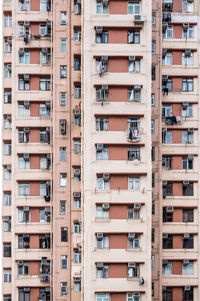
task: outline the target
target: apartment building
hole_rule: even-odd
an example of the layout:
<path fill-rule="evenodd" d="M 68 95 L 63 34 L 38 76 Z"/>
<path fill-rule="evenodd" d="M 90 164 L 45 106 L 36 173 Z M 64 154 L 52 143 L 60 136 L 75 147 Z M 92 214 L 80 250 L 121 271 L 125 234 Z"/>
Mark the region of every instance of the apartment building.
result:
<path fill-rule="evenodd" d="M 199 216 L 198 208 L 199 190 L 198 156 L 199 152 L 198 141 L 199 53 L 199 6 L 197 0 L 158 0 L 154 1 L 104 0 L 4 0 L 2 8 L 3 18 L 3 51 L 2 154 L 3 186 L 2 197 L 3 301 L 59 301 L 64 300 L 119 301 L 194 301 L 199 300 L 198 250 Z"/>

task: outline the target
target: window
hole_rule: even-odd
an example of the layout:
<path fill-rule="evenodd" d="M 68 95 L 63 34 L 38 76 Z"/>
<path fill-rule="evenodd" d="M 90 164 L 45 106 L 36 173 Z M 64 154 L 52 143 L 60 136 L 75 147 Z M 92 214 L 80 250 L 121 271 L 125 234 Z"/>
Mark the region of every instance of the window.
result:
<path fill-rule="evenodd" d="M 78 154 L 81 153 L 81 141 L 77 140 L 74 140 L 74 154 Z"/>
<path fill-rule="evenodd" d="M 96 205 L 96 218 L 99 219 L 97 218 L 102 219 L 108 219 L 109 217 L 109 206 L 106 206 L 103 204 L 99 205 Z M 107 203 L 106 205 L 108 205 Z"/>
<path fill-rule="evenodd" d="M 51 79 L 49 78 L 40 78 L 40 90 L 43 91 L 50 91 L 51 89 Z"/>
<path fill-rule="evenodd" d="M 183 12 L 193 12 L 194 10 L 194 5 L 193 1 L 183 0 L 182 5 L 183 3 Z"/>
<path fill-rule="evenodd" d="M 19 208 L 18 211 L 18 222 L 21 223 L 25 223 L 30 222 L 30 214 L 29 207 L 25 207 L 23 208 Z"/>
<path fill-rule="evenodd" d="M 110 300 L 109 295 L 108 293 L 97 293 L 96 296 L 96 301 L 109 301 Z"/>
<path fill-rule="evenodd" d="M 50 194 L 50 182 L 41 182 L 40 185 L 40 196 L 46 196 Z"/>
<path fill-rule="evenodd" d="M 152 41 L 152 54 L 156 54 L 156 41 Z"/>
<path fill-rule="evenodd" d="M 102 175 L 97 176 L 97 189 L 102 190 L 108 190 L 110 187 L 110 180 L 108 175 L 108 178 L 106 173 L 106 177 L 104 176 L 100 176 Z"/>
<path fill-rule="evenodd" d="M 61 227 L 61 242 L 67 242 L 68 240 L 68 228 L 66 227 Z"/>
<path fill-rule="evenodd" d="M 140 275 L 140 268 L 139 264 L 134 263 L 135 266 L 133 267 L 129 267 L 128 265 L 128 269 L 127 273 L 128 279 L 133 278 L 138 278 Z"/>
<path fill-rule="evenodd" d="M 140 31 L 135 31 L 132 30 L 128 31 L 128 44 L 140 44 Z"/>
<path fill-rule="evenodd" d="M 168 25 L 166 30 L 163 34 L 163 38 L 170 39 L 174 38 L 173 37 L 173 26 L 172 25 Z"/>
<path fill-rule="evenodd" d="M 182 142 L 183 144 L 190 143 L 190 144 L 193 143 L 193 133 L 191 132 L 186 131 L 188 130 L 183 130 L 182 133 Z"/>
<path fill-rule="evenodd" d="M 22 196 L 30 195 L 30 184 L 28 183 L 19 183 L 18 186 L 18 194 Z"/>
<path fill-rule="evenodd" d="M 167 93 L 172 91 L 172 79 L 170 78 L 168 78 L 166 82 L 162 81 L 162 87 L 163 95 L 167 94 L 165 95 L 167 95 L 169 94 Z"/>
<path fill-rule="evenodd" d="M 81 85 L 77 85 L 77 83 L 74 87 L 74 98 L 76 99 L 80 99 L 81 97 Z"/>
<path fill-rule="evenodd" d="M 109 122 L 108 118 L 100 117 L 98 118 L 96 118 L 96 131 L 108 131 L 108 122 Z"/>
<path fill-rule="evenodd" d="M 162 267 L 162 271 L 163 275 L 171 275 L 172 273 L 172 267 L 173 269 L 172 261 L 167 260 L 163 260 Z"/>
<path fill-rule="evenodd" d="M 65 65 L 61 66 L 60 67 L 60 78 L 66 78 L 67 76 L 67 66 Z"/>
<path fill-rule="evenodd" d="M 173 194 L 173 184 L 172 182 L 164 181 L 163 182 L 163 197 L 170 196 L 174 195 Z"/>
<path fill-rule="evenodd" d="M 140 235 L 138 234 L 133 233 L 129 233 L 128 236 L 128 249 L 136 249 L 140 248 Z"/>
<path fill-rule="evenodd" d="M 173 296 L 172 293 L 172 288 L 168 287 L 163 287 L 162 293 L 162 297 L 163 299 L 161 300 L 166 301 L 172 301 L 173 300 L 172 297 Z"/>
<path fill-rule="evenodd" d="M 18 116 L 21 117 L 29 117 L 30 115 L 30 105 L 29 101 L 24 102 L 26 103 L 19 103 L 18 106 Z"/>
<path fill-rule="evenodd" d="M 193 79 L 186 78 L 184 79 L 183 77 L 182 82 L 182 91 L 185 92 L 189 92 L 194 91 Z"/>
<path fill-rule="evenodd" d="M 7 296 L 9 295 L 3 297 L 3 301 L 12 301 L 11 296 Z"/>
<path fill-rule="evenodd" d="M 162 159 L 162 169 L 167 170 L 171 170 L 173 167 L 173 160 L 172 156 L 163 156 Z"/>
<path fill-rule="evenodd" d="M 98 1 L 96 3 L 96 13 L 99 14 L 108 14 L 108 5 L 105 3 Z"/>
<path fill-rule="evenodd" d="M 183 52 L 182 55 L 182 65 L 186 65 L 191 66 L 193 65 L 193 54 L 192 52 L 189 56 L 187 55 L 186 57 L 186 52 Z"/>
<path fill-rule="evenodd" d="M 152 135 L 155 131 L 155 121 L 153 120 L 151 120 L 151 133 Z"/>
<path fill-rule="evenodd" d="M 81 126 L 81 111 L 79 110 L 74 110 L 74 126 Z"/>
<path fill-rule="evenodd" d="M 151 95 L 151 107 L 154 107 L 155 105 L 155 94 L 153 92 Z"/>
<path fill-rule="evenodd" d="M 101 233 L 97 233 L 96 237 L 97 239 L 97 248 L 101 248 L 99 249 L 105 248 L 109 248 L 109 236 L 107 235 L 105 235 Z"/>
<path fill-rule="evenodd" d="M 99 160 L 108 160 L 109 158 L 108 147 L 104 147 L 103 145 L 103 149 L 100 149 L 99 151 L 98 146 L 97 144 L 96 157 L 96 159 Z"/>
<path fill-rule="evenodd" d="M 193 293 L 193 287 L 188 286 L 190 287 L 185 286 L 187 287 L 183 287 L 182 291 L 183 299 L 181 300 L 186 301 L 192 301 L 194 300 Z"/>
<path fill-rule="evenodd" d="M 67 269 L 68 267 L 68 259 L 67 255 L 61 255 L 61 269 Z"/>
<path fill-rule="evenodd" d="M 170 104 L 162 104 L 162 118 L 168 117 L 172 116 L 172 105 Z"/>
<path fill-rule="evenodd" d="M 40 11 L 51 11 L 51 1 L 49 0 L 40 0 Z"/>
<path fill-rule="evenodd" d="M 183 249 L 193 249 L 194 247 L 194 239 L 192 234 L 184 234 L 183 237 Z"/>
<path fill-rule="evenodd" d="M 152 66 L 152 80 L 155 80 L 156 78 L 156 67 L 154 66 Z"/>
<path fill-rule="evenodd" d="M 41 117 L 51 116 L 50 115 L 50 110 L 51 112 L 50 107 L 50 105 L 44 104 L 40 104 L 39 107 L 39 113 Z"/>
<path fill-rule="evenodd" d="M 67 15 L 66 11 L 62 12 L 60 14 L 60 24 L 63 25 L 67 25 Z"/>
<path fill-rule="evenodd" d="M 23 1 L 19 1 L 19 10 L 22 11 L 29 11 L 30 9 L 30 0 L 25 0 Z"/>
<path fill-rule="evenodd" d="M 172 65 L 172 52 L 167 52 L 167 53 L 164 57 L 163 55 L 162 64 L 165 65 Z"/>
<path fill-rule="evenodd" d="M 67 296 L 67 282 L 61 282 L 60 285 L 61 289 L 60 294 L 62 296 Z"/>
<path fill-rule="evenodd" d="M 74 41 L 77 42 L 81 42 L 81 29 L 74 29 Z"/>
<path fill-rule="evenodd" d="M 10 64 L 5 64 L 4 67 L 4 77 L 7 78 L 11 78 L 12 76 L 12 65 Z"/>
<path fill-rule="evenodd" d="M 152 204 L 152 215 L 155 215 L 155 201 L 153 199 Z"/>
<path fill-rule="evenodd" d="M 4 192 L 3 197 L 3 205 L 6 206 L 11 206 L 12 202 L 12 197 L 11 192 Z"/>
<path fill-rule="evenodd" d="M 152 26 L 155 26 L 156 24 L 156 12 L 152 12 Z"/>
<path fill-rule="evenodd" d="M 46 234 L 42 235 L 39 235 L 39 248 L 42 249 L 50 249 L 51 247 L 51 243 L 50 234 Z"/>
<path fill-rule="evenodd" d="M 21 169 L 30 169 L 30 161 L 28 157 L 28 161 L 25 157 L 24 159 L 24 156 L 19 156 L 18 159 L 18 168 Z"/>
<path fill-rule="evenodd" d="M 79 193 L 74 193 L 73 197 L 74 201 L 74 208 L 77 209 L 81 208 L 81 194 Z"/>
<path fill-rule="evenodd" d="M 47 301 L 50 301 L 50 288 L 48 287 L 44 288 L 39 288 L 39 294 L 40 292 L 39 299 L 43 300 L 43 299 Z"/>
<path fill-rule="evenodd" d="M 18 261 L 17 266 L 18 264 L 18 275 L 28 275 L 29 273 L 29 264 L 30 263 L 26 262 L 21 261 L 23 262 Z"/>
<path fill-rule="evenodd" d="M 47 134 L 46 130 L 39 130 L 39 142 L 42 143 L 46 143 L 47 141 Z"/>
<path fill-rule="evenodd" d="M 128 101 L 131 102 L 135 101 L 138 102 L 140 101 L 141 93 L 141 88 L 139 85 L 137 89 L 134 87 L 128 88 Z"/>
<path fill-rule="evenodd" d="M 152 187 L 155 187 L 155 173 L 152 173 Z"/>
<path fill-rule="evenodd" d="M 129 1 L 128 4 L 128 14 L 130 14 L 139 15 L 140 13 L 140 1 Z"/>
<path fill-rule="evenodd" d="M 183 209 L 183 222 L 187 222 L 185 223 L 190 222 L 194 222 L 194 210 L 192 209 Z"/>
<path fill-rule="evenodd" d="M 66 187 L 67 185 L 67 174 L 65 173 L 60 173 L 60 187 Z"/>
<path fill-rule="evenodd" d="M 108 31 L 103 30 L 101 34 L 96 33 L 96 43 L 108 43 Z"/>
<path fill-rule="evenodd" d="M 51 220 L 51 211 L 50 207 L 46 207 L 42 209 L 40 209 L 40 222 L 45 223 L 50 222 Z"/>
<path fill-rule="evenodd" d="M 74 178 L 74 182 L 80 182 L 81 180 L 81 168 L 79 167 L 75 167 L 74 169 L 73 167 Z"/>
<path fill-rule="evenodd" d="M 79 56 L 75 56 L 74 59 L 74 70 L 77 71 L 81 70 L 81 57 Z"/>
<path fill-rule="evenodd" d="M 190 182 L 186 181 L 183 181 L 183 196 L 193 196 L 194 194 L 194 187 L 193 189 L 194 184 Z"/>
<path fill-rule="evenodd" d="M 40 24 L 40 33 L 38 33 L 42 36 L 46 36 L 47 34 L 47 25 L 45 24 Z"/>
<path fill-rule="evenodd" d="M 4 42 L 4 52 L 7 53 L 11 53 L 12 51 L 12 38 L 8 37 L 10 38 L 5 39 Z"/>
<path fill-rule="evenodd" d="M 3 246 L 3 257 L 11 257 L 11 243 L 4 243 Z"/>
<path fill-rule="evenodd" d="M 66 147 L 60 147 L 60 161 L 62 162 L 66 162 Z"/>
<path fill-rule="evenodd" d="M 99 278 L 108 278 L 109 276 L 109 265 L 107 264 L 100 264 L 102 263 L 98 264 L 97 262 L 96 267 L 96 277 Z"/>
<path fill-rule="evenodd" d="M 19 90 L 30 90 L 30 80 L 29 79 L 25 79 L 21 77 L 19 79 Z"/>
<path fill-rule="evenodd" d="M 166 207 L 164 208 L 163 209 L 163 222 L 173 222 L 173 207 Z"/>
<path fill-rule="evenodd" d="M 152 146 L 151 153 L 151 160 L 154 161 L 155 161 L 155 148 L 156 147 Z"/>
<path fill-rule="evenodd" d="M 172 249 L 173 247 L 173 235 L 169 234 L 163 234 L 163 249 Z"/>
<path fill-rule="evenodd" d="M 73 262 L 76 264 L 80 264 L 81 262 L 81 250 L 77 250 L 79 249 L 75 250 L 74 251 L 74 258 Z"/>
<path fill-rule="evenodd" d="M 131 60 L 129 56 L 128 67 L 128 72 L 140 72 L 140 59 L 134 59 L 134 61 L 131 57 Z"/>
<path fill-rule="evenodd" d="M 139 204 L 134 204 L 136 205 L 132 205 L 128 206 L 128 219 L 139 219 L 140 217 L 140 209 L 141 205 Z"/>
<path fill-rule="evenodd" d="M 4 103 L 12 103 L 12 92 L 10 91 L 4 91 Z"/>
<path fill-rule="evenodd" d="M 50 64 L 51 62 L 51 53 L 49 49 L 45 48 L 44 47 L 40 53 L 40 64 Z"/>
<path fill-rule="evenodd" d="M 183 29 L 183 38 L 188 39 L 193 39 L 194 37 L 194 26 L 191 26 L 191 25 L 186 29 L 187 30 Z"/>
<path fill-rule="evenodd" d="M 12 274 L 11 269 L 5 269 L 3 270 L 4 278 L 4 283 L 11 283 L 12 279 Z"/>
<path fill-rule="evenodd" d="M 193 275 L 194 273 L 194 263 L 190 261 L 188 262 L 183 261 L 182 268 L 182 275 Z"/>
<path fill-rule="evenodd" d="M 182 117 L 186 117 L 184 118 L 189 117 L 193 117 L 193 105 L 191 104 L 186 104 L 188 105 L 183 105 L 182 110 Z"/>
<path fill-rule="evenodd" d="M 73 280 L 74 284 L 73 282 L 74 286 L 74 291 L 76 292 L 80 292 L 81 290 L 81 277 L 74 277 Z"/>
<path fill-rule="evenodd" d="M 30 51 L 24 51 L 23 54 L 20 54 L 19 52 L 19 63 L 22 64 L 30 64 Z"/>
<path fill-rule="evenodd" d="M 30 238 L 28 234 L 23 234 L 25 235 L 18 235 L 18 248 L 21 249 L 25 249 L 30 247 L 29 242 L 30 244 Z"/>
<path fill-rule="evenodd" d="M 131 161 L 140 160 L 140 148 L 138 147 L 129 147 L 128 150 L 128 160 Z"/>
<path fill-rule="evenodd" d="M 66 38 L 62 38 L 61 40 L 60 38 L 60 42 L 61 52 L 62 52 L 66 53 L 67 51 L 67 39 Z"/>
<path fill-rule="evenodd" d="M 12 27 L 12 15 L 4 15 L 4 26 L 7 27 Z"/>
<path fill-rule="evenodd" d="M 65 215 L 66 213 L 66 201 L 64 200 L 60 200 L 60 215 Z"/>
<path fill-rule="evenodd" d="M 171 130 L 167 130 L 167 131 L 162 130 L 162 143 L 168 144 L 172 144 L 172 131 Z"/>
<path fill-rule="evenodd" d="M 3 218 L 3 231 L 6 232 L 11 232 L 11 217 L 5 216 Z"/>
<path fill-rule="evenodd" d="M 128 189 L 131 190 L 136 190 L 140 189 L 140 177 L 134 176 L 128 176 Z"/>
<path fill-rule="evenodd" d="M 193 169 L 193 158 L 191 158 L 187 156 L 183 156 L 182 159 L 182 169 Z"/>
<path fill-rule="evenodd" d="M 66 93 L 65 92 L 61 92 L 60 95 L 60 106 L 66 106 Z"/>
<path fill-rule="evenodd" d="M 5 115 L 4 118 L 3 122 L 4 120 L 4 129 L 6 130 L 10 130 L 12 127 L 12 116 L 10 115 Z"/>

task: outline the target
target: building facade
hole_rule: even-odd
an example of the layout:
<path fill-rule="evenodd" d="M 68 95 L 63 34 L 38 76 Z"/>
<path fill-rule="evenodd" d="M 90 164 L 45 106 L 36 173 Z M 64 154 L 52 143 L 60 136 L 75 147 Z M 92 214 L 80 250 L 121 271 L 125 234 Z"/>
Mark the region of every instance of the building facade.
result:
<path fill-rule="evenodd" d="M 198 204 L 199 196 L 198 146 L 199 102 L 199 7 L 198 0 L 157 0 L 153 1 L 137 0 L 133 1 L 123 0 L 4 0 L 2 6 L 3 24 L 2 159 L 3 180 L 2 203 L 3 301 L 59 301 L 63 300 L 119 301 L 194 301 L 199 300 L 198 250 L 199 216 Z"/>

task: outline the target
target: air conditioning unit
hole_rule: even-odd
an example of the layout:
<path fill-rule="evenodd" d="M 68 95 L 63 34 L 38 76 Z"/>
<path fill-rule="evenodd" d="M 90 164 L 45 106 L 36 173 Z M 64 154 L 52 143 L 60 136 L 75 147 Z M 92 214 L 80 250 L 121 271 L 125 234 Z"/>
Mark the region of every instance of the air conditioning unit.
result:
<path fill-rule="evenodd" d="M 25 50 L 23 49 L 25 48 L 19 48 L 19 55 L 24 55 Z"/>
<path fill-rule="evenodd" d="M 98 269 L 102 269 L 104 267 L 104 263 L 100 262 L 96 263 L 97 270 Z"/>
<path fill-rule="evenodd" d="M 163 83 L 167 83 L 168 79 L 168 75 L 162 75 L 162 81 Z"/>
<path fill-rule="evenodd" d="M 129 239 L 134 239 L 135 237 L 135 233 L 129 233 L 128 236 Z"/>
<path fill-rule="evenodd" d="M 187 23 L 183 23 L 183 30 L 186 31 L 188 30 L 189 26 L 189 24 Z"/>
<path fill-rule="evenodd" d="M 101 26 L 96 26 L 96 34 L 99 34 L 97 35 L 102 34 L 103 30 L 103 27 Z"/>
<path fill-rule="evenodd" d="M 184 180 L 183 183 L 184 187 L 185 186 L 189 185 L 190 182 L 188 180 Z"/>
<path fill-rule="evenodd" d="M 74 198 L 80 198 L 81 197 L 81 193 L 77 192 L 76 192 L 74 193 L 73 194 Z"/>
<path fill-rule="evenodd" d="M 46 107 L 49 107 L 47 108 L 51 107 L 51 101 L 49 100 L 48 99 L 45 103 Z"/>
<path fill-rule="evenodd" d="M 41 54 L 47 54 L 48 50 L 48 48 L 42 48 L 41 52 L 43 53 Z"/>
<path fill-rule="evenodd" d="M 162 264 L 163 262 L 163 265 L 167 265 L 168 264 L 168 260 L 163 260 Z"/>
<path fill-rule="evenodd" d="M 10 171 L 11 171 L 12 167 L 10 164 L 8 165 L 7 166 L 7 170 Z"/>
<path fill-rule="evenodd" d="M 108 85 L 102 85 L 102 90 L 108 90 Z"/>
<path fill-rule="evenodd" d="M 23 80 L 29 80 L 30 79 L 30 75 L 28 74 L 24 74 L 23 78 L 25 79 Z"/>
<path fill-rule="evenodd" d="M 79 168 L 75 168 L 74 171 L 74 175 L 77 176 L 81 175 L 81 169 Z"/>
<path fill-rule="evenodd" d="M 27 206 L 25 207 L 23 207 L 23 211 L 25 212 L 29 212 L 30 208 Z"/>
<path fill-rule="evenodd" d="M 128 263 L 128 268 L 135 268 L 136 267 L 136 263 Z"/>
<path fill-rule="evenodd" d="M 134 205 L 134 209 L 139 210 L 141 208 L 141 204 L 139 203 L 135 203 Z"/>
<path fill-rule="evenodd" d="M 133 292 L 133 296 L 136 297 L 140 297 L 140 292 Z"/>
<path fill-rule="evenodd" d="M 12 120 L 12 115 L 11 114 L 7 114 L 7 120 L 11 122 Z"/>
<path fill-rule="evenodd" d="M 191 290 L 191 286 L 185 286 L 184 289 L 186 291 L 190 291 Z M 189 0 L 188 1 L 189 3 Z"/>
<path fill-rule="evenodd" d="M 162 182 L 162 186 L 165 187 L 167 186 L 168 182 L 169 181 L 163 180 Z"/>
<path fill-rule="evenodd" d="M 109 2 L 109 0 L 102 0 L 102 5 L 104 6 L 108 6 Z"/>
<path fill-rule="evenodd" d="M 97 143 L 96 148 L 98 151 L 102 151 L 104 147 L 104 144 L 98 144 Z"/>
<path fill-rule="evenodd" d="M 24 292 L 30 292 L 30 288 L 29 287 L 25 287 L 23 288 Z"/>
<path fill-rule="evenodd" d="M 194 154 L 189 154 L 188 156 L 188 160 L 193 160 L 194 158 Z"/>
<path fill-rule="evenodd" d="M 2 218 L 4 222 L 7 222 L 11 219 L 8 217 L 4 217 Z"/>
<path fill-rule="evenodd" d="M 184 261 L 183 259 L 183 265 L 188 265 L 190 263 L 189 259 L 185 259 Z"/>
<path fill-rule="evenodd" d="M 192 52 L 191 49 L 185 49 L 185 56 L 188 57 L 190 56 Z"/>
<path fill-rule="evenodd" d="M 29 27 L 30 26 L 30 22 L 29 21 L 25 21 L 24 24 L 25 27 Z"/>
<path fill-rule="evenodd" d="M 17 265 L 19 266 L 23 266 L 23 261 L 21 260 L 19 261 L 17 261 Z"/>
<path fill-rule="evenodd" d="M 77 282 L 81 281 L 81 277 L 73 277 L 74 281 Z"/>
<path fill-rule="evenodd" d="M 24 128 L 24 132 L 27 133 L 31 132 L 30 131 L 30 128 Z"/>
<path fill-rule="evenodd" d="M 10 45 L 12 42 L 12 37 L 7 37 L 7 41 Z"/>
<path fill-rule="evenodd" d="M 143 24 L 144 22 L 144 16 L 140 15 L 134 15 L 134 23 L 139 24 Z"/>
<path fill-rule="evenodd" d="M 194 128 L 188 128 L 188 132 L 189 134 L 193 134 L 194 132 Z"/>
<path fill-rule="evenodd" d="M 45 290 L 47 292 L 51 292 L 51 288 L 50 287 L 46 287 Z"/>
<path fill-rule="evenodd" d="M 172 213 L 174 211 L 174 207 L 170 206 L 168 207 L 166 207 L 166 212 L 168 213 Z"/>
<path fill-rule="evenodd" d="M 167 48 L 162 48 L 162 56 L 166 56 L 167 52 Z"/>
<path fill-rule="evenodd" d="M 141 85 L 134 85 L 134 90 L 136 91 L 140 91 L 141 89 Z"/>
<path fill-rule="evenodd" d="M 24 101 L 24 106 L 25 108 L 29 108 L 30 106 L 30 101 Z"/>
<path fill-rule="evenodd" d="M 108 204 L 110 203 L 106 203 L 102 204 L 102 209 L 105 210 L 109 210 L 110 205 Z"/>
<path fill-rule="evenodd" d="M 186 238 L 186 239 L 190 238 L 190 234 L 187 233 L 183 235 L 184 239 Z"/>
<path fill-rule="evenodd" d="M 103 61 L 108 61 L 108 56 L 102 56 L 101 59 Z"/>
<path fill-rule="evenodd" d="M 81 114 L 81 110 L 75 110 L 74 112 L 74 116 L 80 116 Z"/>
<path fill-rule="evenodd" d="M 134 61 L 135 60 L 135 56 L 130 56 L 128 57 L 129 61 Z"/>
<path fill-rule="evenodd" d="M 182 109 L 187 109 L 189 105 L 189 102 L 183 102 L 182 107 L 184 108 Z"/>
<path fill-rule="evenodd" d="M 104 237 L 103 233 L 97 233 L 96 236 L 98 240 L 104 239 L 102 238 Z"/>
<path fill-rule="evenodd" d="M 103 179 L 105 180 L 109 180 L 110 178 L 110 174 L 103 174 Z"/>
<path fill-rule="evenodd" d="M 168 238 L 168 234 L 167 233 L 163 233 L 162 237 L 164 238 L 162 239 L 167 239 Z"/>

